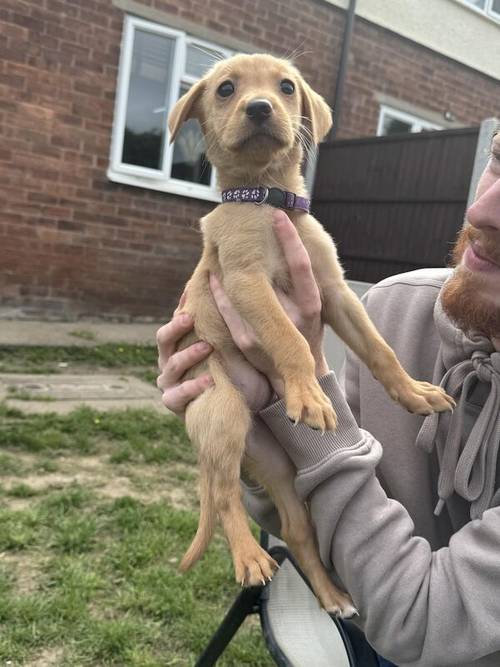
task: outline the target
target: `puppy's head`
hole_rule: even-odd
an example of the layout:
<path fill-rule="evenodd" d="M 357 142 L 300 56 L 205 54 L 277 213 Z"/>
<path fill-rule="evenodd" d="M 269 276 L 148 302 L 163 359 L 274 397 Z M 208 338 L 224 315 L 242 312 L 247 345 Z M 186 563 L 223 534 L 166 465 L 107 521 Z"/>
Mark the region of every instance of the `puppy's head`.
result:
<path fill-rule="evenodd" d="M 250 166 L 263 167 L 270 163 L 286 159 L 294 148 L 320 143 L 332 125 L 330 109 L 326 103 L 304 80 L 297 69 L 287 61 L 263 54 L 251 55 L 238 55 L 217 64 L 176 103 L 169 116 L 170 141 L 174 140 L 182 124 L 190 118 L 198 119 L 205 137 L 207 157 L 218 168 L 229 168 L 243 161 Z"/>

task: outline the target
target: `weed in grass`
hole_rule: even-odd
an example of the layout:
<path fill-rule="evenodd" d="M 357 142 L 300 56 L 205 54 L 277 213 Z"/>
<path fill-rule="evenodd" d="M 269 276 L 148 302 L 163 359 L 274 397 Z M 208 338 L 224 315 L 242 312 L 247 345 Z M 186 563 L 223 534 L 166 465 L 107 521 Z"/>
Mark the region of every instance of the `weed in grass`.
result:
<path fill-rule="evenodd" d="M 128 657 L 139 643 L 153 644 L 160 631 L 151 624 L 142 622 L 138 619 L 123 618 L 114 620 L 103 620 L 95 621 L 91 626 L 92 643 L 90 647 L 92 651 L 92 657 L 100 664 L 102 660 L 106 664 L 124 665 L 128 664 Z"/>
<path fill-rule="evenodd" d="M 52 558 L 47 565 L 45 569 L 45 579 L 42 586 L 45 590 L 52 589 L 60 589 L 68 595 L 82 599 L 88 602 L 92 600 L 94 594 L 105 589 L 106 585 L 106 581 L 102 574 L 96 571 L 97 562 L 81 554 L 76 554 L 66 555 Z"/>
<path fill-rule="evenodd" d="M 6 509 L 0 509 L 0 550 L 21 550 L 26 548 L 35 542 L 37 531 L 37 513 L 31 509 L 15 511 L 10 511 Z"/>
<path fill-rule="evenodd" d="M 11 488 L 6 491 L 6 494 L 9 496 L 19 498 L 28 498 L 37 495 L 37 491 L 28 485 L 24 483 L 20 483 L 11 487 Z"/>
<path fill-rule="evenodd" d="M 19 476 L 26 472 L 26 467 L 19 459 L 14 456 L 10 454 L 1 452 L 0 455 L 0 476 L 12 475 Z"/>
<path fill-rule="evenodd" d="M 51 459 L 45 459 L 36 463 L 33 469 L 36 472 L 54 473 L 58 471 L 59 467 L 55 460 Z"/>
<path fill-rule="evenodd" d="M 127 463 L 131 461 L 133 457 L 133 452 L 131 447 L 128 444 L 123 446 L 116 448 L 114 452 L 109 456 L 109 462 L 116 464 Z"/>
<path fill-rule="evenodd" d="M 2 402 L 0 405 L 0 417 L 3 421 L 7 420 L 16 419 L 21 419 L 25 416 L 23 412 L 16 408 L 11 407 Z"/>
<path fill-rule="evenodd" d="M 40 505 L 41 518 L 51 521 L 55 515 L 62 516 L 74 511 L 83 509 L 90 501 L 94 499 L 94 495 L 87 489 L 77 484 L 73 484 L 62 491 L 50 493 L 47 497 L 43 499 Z"/>
<path fill-rule="evenodd" d="M 187 482 L 191 484 L 195 483 L 197 481 L 198 477 L 197 473 L 193 470 L 189 470 L 185 468 L 178 468 L 170 471 L 170 477 L 181 483 L 185 483 Z"/>
<path fill-rule="evenodd" d="M 94 332 L 93 332 L 89 330 L 81 329 L 79 330 L 75 330 L 68 332 L 68 335 L 73 337 L 78 338 L 85 340 L 92 341 L 96 340 L 96 336 Z"/>
<path fill-rule="evenodd" d="M 142 380 L 148 384 L 153 384 L 151 385 L 157 386 L 158 369 L 152 370 L 137 371 L 130 373 L 134 376 L 141 380 Z"/>
<path fill-rule="evenodd" d="M 96 524 L 94 519 L 90 517 L 78 517 L 73 515 L 59 521 L 57 527 L 52 544 L 53 547 L 63 553 L 80 553 L 92 550 L 95 543 L 96 531 Z"/>

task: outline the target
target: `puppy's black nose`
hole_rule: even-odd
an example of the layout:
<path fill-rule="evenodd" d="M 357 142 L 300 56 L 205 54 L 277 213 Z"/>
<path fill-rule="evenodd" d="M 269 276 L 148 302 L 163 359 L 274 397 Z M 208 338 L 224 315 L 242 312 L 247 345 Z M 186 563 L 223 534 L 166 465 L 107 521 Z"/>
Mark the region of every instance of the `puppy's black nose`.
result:
<path fill-rule="evenodd" d="M 261 123 L 268 119 L 271 114 L 273 110 L 271 103 L 265 99 L 255 99 L 248 103 L 246 109 L 246 113 L 249 118 L 253 121 L 257 123 Z"/>

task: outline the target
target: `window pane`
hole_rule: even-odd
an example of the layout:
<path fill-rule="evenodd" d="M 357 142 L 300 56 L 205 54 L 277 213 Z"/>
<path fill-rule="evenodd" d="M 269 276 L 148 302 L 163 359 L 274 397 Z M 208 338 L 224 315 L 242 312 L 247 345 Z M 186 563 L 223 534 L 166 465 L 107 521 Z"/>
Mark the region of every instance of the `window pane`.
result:
<path fill-rule="evenodd" d="M 493 0 L 491 8 L 492 11 L 500 16 L 500 0 Z"/>
<path fill-rule="evenodd" d="M 382 135 L 390 135 L 394 134 L 407 133 L 412 131 L 412 127 L 411 123 L 406 122 L 402 120 L 395 118 L 385 114 L 383 124 Z"/>
<path fill-rule="evenodd" d="M 202 46 L 193 45 L 187 46 L 186 59 L 186 73 L 197 78 L 201 78 L 212 66 L 223 57 L 220 53 Z"/>
<path fill-rule="evenodd" d="M 486 0 L 465 0 L 466 3 L 474 6 L 483 10 L 485 9 Z"/>
<path fill-rule="evenodd" d="M 211 164 L 206 160 L 205 151 L 205 143 L 199 123 L 194 119 L 189 119 L 182 127 L 174 143 L 173 157 L 171 174 L 172 178 L 198 183 L 206 185 L 210 185 L 211 175 Z M 190 88 L 184 85 L 181 86 L 180 95 L 182 95 Z"/>
<path fill-rule="evenodd" d="M 155 169 L 161 169 L 166 120 L 166 101 L 171 79 L 171 67 L 174 55 L 175 39 L 136 29 L 134 35 L 134 43 L 127 105 L 126 122 L 122 158 L 123 163 L 143 166 Z"/>

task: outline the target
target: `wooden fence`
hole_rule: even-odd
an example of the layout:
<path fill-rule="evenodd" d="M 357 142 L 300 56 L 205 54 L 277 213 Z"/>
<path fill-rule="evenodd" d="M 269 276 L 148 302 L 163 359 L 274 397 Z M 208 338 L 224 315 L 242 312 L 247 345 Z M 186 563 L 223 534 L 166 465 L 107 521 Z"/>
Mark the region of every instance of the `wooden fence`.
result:
<path fill-rule="evenodd" d="M 313 197 L 313 212 L 335 239 L 348 279 L 376 282 L 390 275 L 424 267 L 445 265 L 453 242 L 463 222 L 478 136 L 479 128 L 462 129 L 337 141 L 320 146 Z"/>

